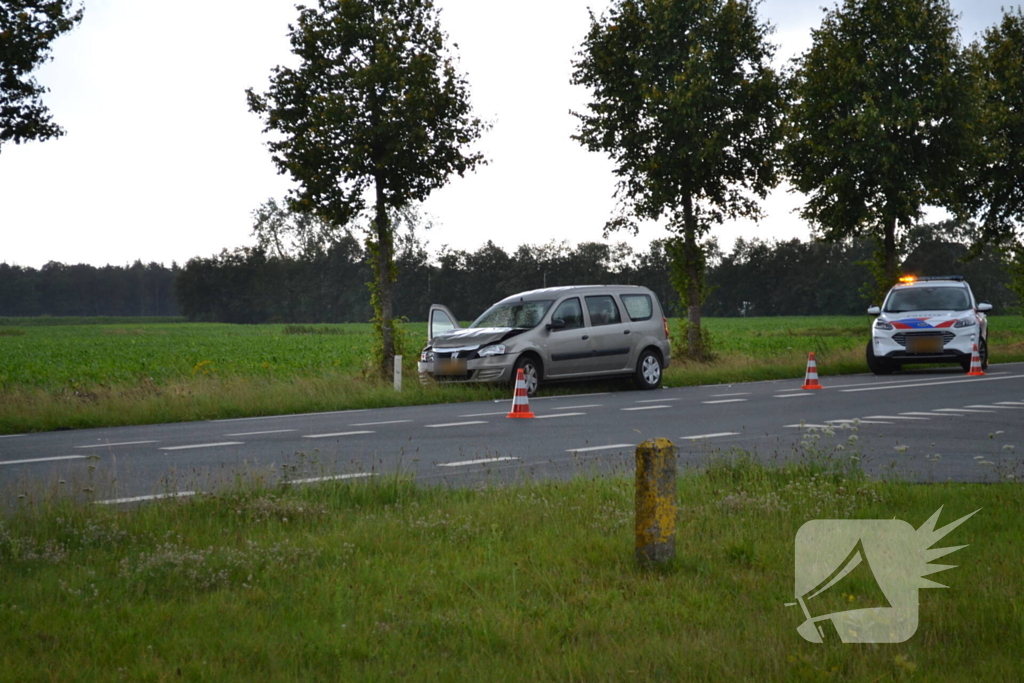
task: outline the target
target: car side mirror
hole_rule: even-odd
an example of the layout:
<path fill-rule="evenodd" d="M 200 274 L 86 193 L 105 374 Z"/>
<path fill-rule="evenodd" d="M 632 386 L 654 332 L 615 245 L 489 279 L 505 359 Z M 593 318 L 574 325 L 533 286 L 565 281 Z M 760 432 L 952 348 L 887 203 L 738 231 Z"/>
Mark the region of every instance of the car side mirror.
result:
<path fill-rule="evenodd" d="M 992 305 L 987 302 L 983 302 L 978 304 L 977 309 L 980 312 L 987 312 L 992 310 Z"/>
<path fill-rule="evenodd" d="M 867 309 L 868 314 L 876 316 L 880 315 L 881 311 L 880 306 L 874 305 Z"/>
<path fill-rule="evenodd" d="M 564 319 L 553 319 L 550 323 L 545 326 L 548 331 L 555 330 L 563 329 L 566 327 L 566 323 Z"/>

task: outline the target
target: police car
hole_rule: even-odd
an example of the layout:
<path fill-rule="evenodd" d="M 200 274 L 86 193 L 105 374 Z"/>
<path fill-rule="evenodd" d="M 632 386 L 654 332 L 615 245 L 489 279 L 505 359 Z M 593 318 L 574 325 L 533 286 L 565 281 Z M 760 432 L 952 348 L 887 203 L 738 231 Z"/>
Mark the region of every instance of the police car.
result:
<path fill-rule="evenodd" d="M 882 305 L 869 307 L 868 313 L 877 317 L 872 326 L 872 336 L 866 347 L 867 364 L 873 373 L 883 375 L 900 370 L 905 363 L 959 363 L 967 372 L 970 368 L 973 348 L 976 343 L 983 370 L 988 364 L 986 312 L 993 308 L 989 303 L 977 303 L 969 286 L 961 276 L 919 277 L 905 276 L 888 293 Z"/>

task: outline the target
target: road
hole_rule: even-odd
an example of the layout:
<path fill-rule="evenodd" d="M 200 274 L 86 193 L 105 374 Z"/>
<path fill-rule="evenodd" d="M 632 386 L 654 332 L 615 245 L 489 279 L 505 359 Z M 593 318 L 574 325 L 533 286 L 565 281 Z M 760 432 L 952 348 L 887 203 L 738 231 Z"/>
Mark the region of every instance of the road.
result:
<path fill-rule="evenodd" d="M 712 453 L 741 449 L 767 462 L 791 459 L 808 433 L 836 458 L 856 454 L 875 477 L 892 472 L 913 481 L 987 481 L 1024 475 L 1024 363 L 991 365 L 985 377 L 970 377 L 954 368 L 925 369 L 886 377 L 821 375 L 822 391 L 802 390 L 802 380 L 791 380 L 533 398 L 530 404 L 534 419 L 507 419 L 512 401 L 447 404 L 0 436 L 0 501 L 7 505 L 21 495 L 34 497 L 53 487 L 79 493 L 86 488 L 95 501 L 124 502 L 213 490 L 241 479 L 272 481 L 282 477 L 307 484 L 326 479 L 384 476 L 400 471 L 424 483 L 471 485 L 591 473 L 632 472 L 632 449 L 645 438 L 666 437 L 678 444 L 682 466 L 699 465 Z"/>

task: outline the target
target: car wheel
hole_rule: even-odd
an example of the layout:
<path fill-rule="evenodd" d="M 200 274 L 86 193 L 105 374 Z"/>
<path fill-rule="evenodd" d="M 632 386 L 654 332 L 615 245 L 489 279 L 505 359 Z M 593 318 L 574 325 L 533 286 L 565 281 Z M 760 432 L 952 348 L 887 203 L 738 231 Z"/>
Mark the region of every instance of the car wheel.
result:
<path fill-rule="evenodd" d="M 866 358 L 868 367 L 871 372 L 877 375 L 888 375 L 893 373 L 895 368 L 892 364 L 875 356 L 873 349 L 873 345 L 871 340 L 869 340 L 866 349 Z"/>
<path fill-rule="evenodd" d="M 532 398 L 536 393 L 540 384 L 541 371 L 539 362 L 532 356 L 527 355 L 519 358 L 514 365 L 512 373 L 512 383 L 514 388 L 519 369 L 523 369 L 527 390 L 527 395 Z"/>
<path fill-rule="evenodd" d="M 635 382 L 638 388 L 646 390 L 655 389 L 660 386 L 662 377 L 662 364 L 660 356 L 652 350 L 648 349 L 643 352 L 638 360 L 635 376 Z"/>

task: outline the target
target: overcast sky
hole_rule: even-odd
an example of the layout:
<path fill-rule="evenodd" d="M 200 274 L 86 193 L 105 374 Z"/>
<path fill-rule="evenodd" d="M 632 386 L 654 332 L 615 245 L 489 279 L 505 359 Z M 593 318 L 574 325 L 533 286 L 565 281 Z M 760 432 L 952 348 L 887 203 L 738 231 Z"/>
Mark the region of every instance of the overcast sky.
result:
<path fill-rule="evenodd" d="M 244 89 L 266 90 L 271 67 L 292 62 L 286 28 L 296 18 L 295 0 L 179 0 L 172 4 L 125 0 L 86 0 L 83 23 L 54 42 L 52 60 L 37 72 L 37 79 L 51 90 L 44 100 L 67 135 L 57 140 L 5 146 L 0 153 L 0 262 L 38 268 L 48 261 L 124 265 L 137 260 L 170 264 L 252 243 L 252 212 L 268 199 L 285 197 L 291 181 L 277 174 L 267 151 L 260 118 L 248 111 Z M 611 161 L 569 139 L 577 124 L 568 111 L 584 109 L 588 92 L 570 85 L 571 64 L 588 27 L 588 6 L 599 16 L 609 4 L 606 0 L 436 0 L 449 41 L 457 44 L 460 69 L 467 77 L 475 113 L 494 125 L 479 143 L 490 164 L 432 194 L 423 207 L 435 227 L 423 235 L 432 253 L 444 246 L 472 251 L 489 239 L 510 251 L 519 245 L 601 240 L 602 225 L 616 211 Z M 773 24 L 780 63 L 808 49 L 811 29 L 820 23 L 823 2 L 791 0 L 765 0 L 759 14 Z M 802 199 L 780 188 L 765 202 L 766 218 L 759 223 L 733 222 L 713 231 L 727 251 L 737 237 L 807 238 L 810 232 L 793 212 Z M 965 44 L 1000 19 L 1000 0 L 953 0 Z M 614 234 L 610 241 L 624 240 L 641 250 L 665 228 L 647 224 L 636 239 Z"/>

